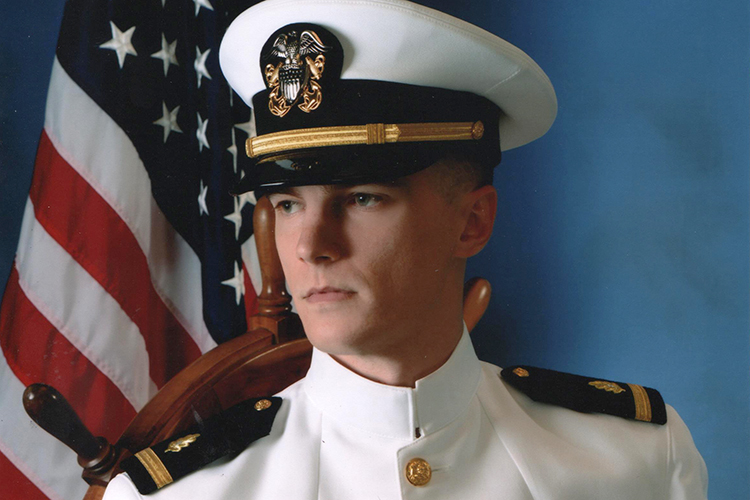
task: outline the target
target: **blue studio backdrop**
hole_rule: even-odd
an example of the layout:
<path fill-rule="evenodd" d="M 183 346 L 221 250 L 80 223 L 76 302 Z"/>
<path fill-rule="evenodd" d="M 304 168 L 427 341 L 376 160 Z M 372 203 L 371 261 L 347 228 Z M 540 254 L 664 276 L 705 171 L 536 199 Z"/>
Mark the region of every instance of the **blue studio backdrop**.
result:
<path fill-rule="evenodd" d="M 590 1 L 528 2 L 497 0 L 467 3 L 432 0 L 424 3 L 465 19 L 502 36 L 530 54 L 548 74 L 558 93 L 559 115 L 549 134 L 535 143 L 506 153 L 494 180 L 500 196 L 497 226 L 490 246 L 470 263 L 469 274 L 487 276 L 494 286 L 490 308 L 473 334 L 481 358 L 502 365 L 522 363 L 656 387 L 684 418 L 708 465 L 711 499 L 750 498 L 750 334 L 748 322 L 749 287 L 750 56 L 750 5 L 746 0 L 662 2 L 594 2 Z M 0 11 L 0 292 L 11 269 L 43 119 L 46 92 L 64 0 L 3 2 Z"/>

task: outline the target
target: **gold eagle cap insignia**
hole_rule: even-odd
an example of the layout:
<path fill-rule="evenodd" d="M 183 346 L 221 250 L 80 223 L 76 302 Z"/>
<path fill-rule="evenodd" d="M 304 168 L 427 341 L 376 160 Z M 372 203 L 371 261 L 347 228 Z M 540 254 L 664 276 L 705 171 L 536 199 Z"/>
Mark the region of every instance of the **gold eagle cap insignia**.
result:
<path fill-rule="evenodd" d="M 624 392 L 626 390 L 614 382 L 602 381 L 598 380 L 589 382 L 589 385 L 601 390 L 603 390 L 617 394 Z"/>
<path fill-rule="evenodd" d="M 292 31 L 279 34 L 274 43 L 269 55 L 277 58 L 278 64 L 266 64 L 264 75 L 267 83 L 271 91 L 269 95 L 269 109 L 271 113 L 279 117 L 286 115 L 295 104 L 304 112 L 309 113 L 319 107 L 322 101 L 322 87 L 319 82 L 325 66 L 325 57 L 323 53 L 328 51 L 330 47 L 325 46 L 316 32 L 311 30 L 306 30 L 299 33 Z"/>
<path fill-rule="evenodd" d="M 192 443 L 196 441 L 200 434 L 191 434 L 170 442 L 165 452 L 178 452 L 187 447 Z"/>

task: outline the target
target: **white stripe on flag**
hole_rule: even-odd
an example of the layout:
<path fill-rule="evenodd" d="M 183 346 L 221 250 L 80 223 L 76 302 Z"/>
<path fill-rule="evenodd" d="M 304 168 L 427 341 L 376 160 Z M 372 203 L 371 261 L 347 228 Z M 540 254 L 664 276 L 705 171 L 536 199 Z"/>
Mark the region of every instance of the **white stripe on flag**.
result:
<path fill-rule="evenodd" d="M 255 240 L 255 235 L 253 234 L 241 247 L 242 259 L 251 281 L 256 292 L 256 296 L 259 296 L 261 292 L 262 283 L 260 267 Z"/>
<path fill-rule="evenodd" d="M 149 377 L 148 355 L 143 337 L 136 326 L 116 302 L 45 230 L 34 217 L 34 210 L 31 202 L 28 198 L 17 253 L 17 263 L 20 286 L 30 301 L 58 331 L 62 334 L 104 374 L 116 385 L 137 411 L 156 393 L 156 386 Z"/>
<path fill-rule="evenodd" d="M 0 425 L 0 451 L 47 496 L 52 500 L 82 499 L 88 485 L 80 478 L 82 470 L 78 465 L 76 454 L 55 438 L 39 427 L 26 415 L 22 403 L 22 395 L 25 388 L 12 372 L 4 356 L 0 355 L 0 408 L 2 408 L 2 425 Z"/>
<path fill-rule="evenodd" d="M 55 58 L 47 100 L 45 130 L 58 152 L 115 211 L 130 229 L 147 258 L 153 284 L 159 294 L 203 352 L 216 346 L 206 327 L 203 317 L 201 286 L 201 265 L 197 256 L 182 237 L 169 224 L 153 198 L 148 174 L 134 146 L 126 134 L 69 76 Z"/>

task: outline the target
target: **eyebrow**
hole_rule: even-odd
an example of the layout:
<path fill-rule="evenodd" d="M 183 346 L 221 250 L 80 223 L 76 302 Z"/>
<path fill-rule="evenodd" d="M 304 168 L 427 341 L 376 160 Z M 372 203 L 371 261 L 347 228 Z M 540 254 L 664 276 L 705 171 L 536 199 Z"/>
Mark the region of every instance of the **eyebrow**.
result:
<path fill-rule="evenodd" d="M 407 179 L 402 177 L 391 181 L 368 182 L 358 183 L 352 183 L 330 184 L 320 185 L 328 195 L 337 191 L 342 191 L 347 190 L 361 186 L 378 186 L 386 188 L 398 188 L 402 189 L 410 187 Z M 281 195 L 299 196 L 299 186 L 284 186 L 266 190 L 266 195 L 283 194 Z"/>
<path fill-rule="evenodd" d="M 371 186 L 387 188 L 400 188 L 398 189 L 408 188 L 410 184 L 407 178 L 403 177 L 388 181 L 360 182 L 350 183 L 346 183 L 334 185 L 327 185 L 326 188 L 332 191 L 337 190 L 346 190 L 360 187 Z"/>
<path fill-rule="evenodd" d="M 266 189 L 264 194 L 268 196 L 279 194 L 294 195 L 298 194 L 295 186 L 285 186 L 283 187 L 277 187 Z"/>

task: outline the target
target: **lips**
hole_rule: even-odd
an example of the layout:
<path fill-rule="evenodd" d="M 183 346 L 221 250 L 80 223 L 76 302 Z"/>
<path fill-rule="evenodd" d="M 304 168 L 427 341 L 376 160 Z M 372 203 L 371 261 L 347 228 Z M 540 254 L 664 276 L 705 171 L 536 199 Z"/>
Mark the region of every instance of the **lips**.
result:
<path fill-rule="evenodd" d="M 320 288 L 313 288 L 309 290 L 303 295 L 303 299 L 309 302 L 315 303 L 316 302 L 330 302 L 344 300 L 351 297 L 356 292 L 346 289 L 329 286 Z"/>

